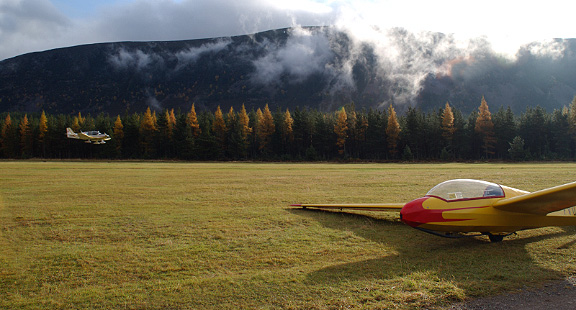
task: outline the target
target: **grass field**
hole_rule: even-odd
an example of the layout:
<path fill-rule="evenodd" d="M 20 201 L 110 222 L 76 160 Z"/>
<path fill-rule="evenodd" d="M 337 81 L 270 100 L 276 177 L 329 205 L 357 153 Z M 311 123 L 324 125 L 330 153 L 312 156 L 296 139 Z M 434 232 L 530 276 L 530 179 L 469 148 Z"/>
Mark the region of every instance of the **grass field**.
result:
<path fill-rule="evenodd" d="M 68 308 L 230 309 L 243 308 L 260 309 L 419 308 L 440 308 L 461 300 L 509 291 L 574 274 L 576 270 L 576 228 L 549 228 L 519 232 L 500 243 L 489 243 L 487 238 L 445 239 L 422 233 L 399 222 L 394 213 L 334 213 L 291 208 L 288 204 L 308 202 L 405 202 L 423 195 L 433 185 L 450 178 L 478 178 L 531 191 L 574 181 L 575 163 L 514 164 L 305 164 L 106 162 L 10 162 L 0 162 L 0 308 L 49 309 Z"/>

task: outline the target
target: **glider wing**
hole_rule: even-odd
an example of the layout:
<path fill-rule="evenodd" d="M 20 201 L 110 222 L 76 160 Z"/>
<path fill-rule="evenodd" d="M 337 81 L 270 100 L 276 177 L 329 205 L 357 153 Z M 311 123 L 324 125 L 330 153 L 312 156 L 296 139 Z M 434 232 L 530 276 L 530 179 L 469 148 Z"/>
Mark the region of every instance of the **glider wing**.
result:
<path fill-rule="evenodd" d="M 400 211 L 404 205 L 403 203 L 388 203 L 384 204 L 295 204 L 291 206 L 294 206 L 306 208 L 329 209 L 340 209 L 338 210 L 347 209 L 363 210 L 372 211 Z"/>
<path fill-rule="evenodd" d="M 544 215 L 556 211 L 568 208 L 569 207 L 576 206 L 576 182 L 566 184 L 538 191 L 518 196 L 500 200 L 495 203 L 493 207 L 503 211 L 540 215 Z"/>

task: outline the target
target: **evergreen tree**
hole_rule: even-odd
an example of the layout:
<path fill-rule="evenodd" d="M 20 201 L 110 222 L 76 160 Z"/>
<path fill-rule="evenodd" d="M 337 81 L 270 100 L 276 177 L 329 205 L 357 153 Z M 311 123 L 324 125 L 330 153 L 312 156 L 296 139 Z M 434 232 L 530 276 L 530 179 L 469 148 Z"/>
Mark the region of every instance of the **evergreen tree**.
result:
<path fill-rule="evenodd" d="M 494 130 L 494 125 L 492 121 L 491 114 L 484 96 L 483 95 L 479 109 L 479 113 L 475 125 L 475 132 L 479 134 L 482 138 L 483 144 L 483 148 L 486 158 L 495 153 L 494 151 L 496 140 Z"/>
<path fill-rule="evenodd" d="M 572 143 L 570 133 L 570 126 L 568 117 L 568 113 L 564 113 L 559 110 L 554 110 L 552 117 L 550 121 L 549 129 L 550 133 L 551 141 L 549 141 L 550 145 L 550 150 L 554 153 L 556 158 L 562 159 L 566 159 L 570 158 L 572 152 L 571 147 Z"/>
<path fill-rule="evenodd" d="M 517 134 L 516 123 L 511 109 L 509 106 L 505 111 L 503 107 L 500 107 L 499 111 L 494 115 L 493 119 L 495 134 L 497 142 L 495 148 L 495 154 L 500 158 L 504 158 L 508 157 L 510 153 L 508 152 L 509 146 L 512 141 Z"/>
<path fill-rule="evenodd" d="M 382 159 L 386 157 L 387 151 L 386 133 L 385 133 L 387 126 L 387 120 L 388 118 L 386 112 L 372 109 L 371 108 L 368 112 L 366 119 L 368 125 L 366 128 L 365 140 L 366 158 L 371 159 Z"/>
<path fill-rule="evenodd" d="M 398 151 L 397 149 L 399 136 L 401 131 L 399 123 L 396 116 L 396 112 L 391 104 L 388 109 L 388 124 L 386 130 L 387 140 L 389 148 L 389 153 L 394 157 Z"/>
<path fill-rule="evenodd" d="M 549 120 L 545 110 L 541 107 L 537 106 L 536 108 L 527 107 L 526 112 L 520 117 L 519 131 L 519 135 L 524 139 L 526 148 L 530 154 L 532 156 L 537 159 L 546 159 L 549 151 L 549 141 L 552 141 L 549 137 Z"/>
<path fill-rule="evenodd" d="M 525 159 L 527 154 L 525 149 L 524 146 L 525 145 L 524 141 L 520 136 L 516 136 L 509 144 L 510 147 L 509 147 L 508 151 L 511 159 L 513 160 L 520 161 Z"/>

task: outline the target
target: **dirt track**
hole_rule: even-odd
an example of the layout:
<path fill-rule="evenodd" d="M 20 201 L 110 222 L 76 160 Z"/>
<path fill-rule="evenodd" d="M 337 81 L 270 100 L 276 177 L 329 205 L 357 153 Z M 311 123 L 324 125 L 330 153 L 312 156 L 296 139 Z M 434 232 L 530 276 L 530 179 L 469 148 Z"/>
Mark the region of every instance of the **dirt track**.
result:
<path fill-rule="evenodd" d="M 562 281 L 558 281 L 550 282 L 539 288 L 526 289 L 515 293 L 490 297 L 482 298 L 454 305 L 446 309 L 456 310 L 505 309 L 524 309 L 522 310 L 541 309 L 559 310 L 568 309 L 576 309 L 576 276 L 572 276 Z"/>

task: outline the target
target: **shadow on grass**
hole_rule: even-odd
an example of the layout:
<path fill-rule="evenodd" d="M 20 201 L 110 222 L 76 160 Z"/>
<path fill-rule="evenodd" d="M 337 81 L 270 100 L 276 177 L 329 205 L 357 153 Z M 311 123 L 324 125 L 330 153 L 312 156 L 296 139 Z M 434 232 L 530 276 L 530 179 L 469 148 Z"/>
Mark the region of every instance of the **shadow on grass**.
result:
<path fill-rule="evenodd" d="M 537 263 L 527 249 L 528 245 L 550 238 L 574 234 L 574 228 L 569 228 L 560 232 L 545 233 L 546 231 L 529 233 L 523 232 L 506 238 L 501 243 L 491 243 L 486 236 L 469 238 L 451 239 L 434 236 L 416 230 L 395 219 L 382 219 L 363 214 L 304 209 L 291 209 L 290 212 L 316 220 L 327 228 L 354 232 L 356 235 L 391 249 L 390 254 L 383 257 L 333 265 L 316 271 L 308 275 L 307 281 L 312 284 L 322 284 L 361 280 L 397 280 L 415 274 L 433 275 L 442 281 L 448 281 L 464 290 L 465 296 L 480 296 L 499 293 L 563 277 L 561 273 L 544 267 Z M 576 244 L 576 240 L 562 245 L 558 249 L 570 247 Z"/>

